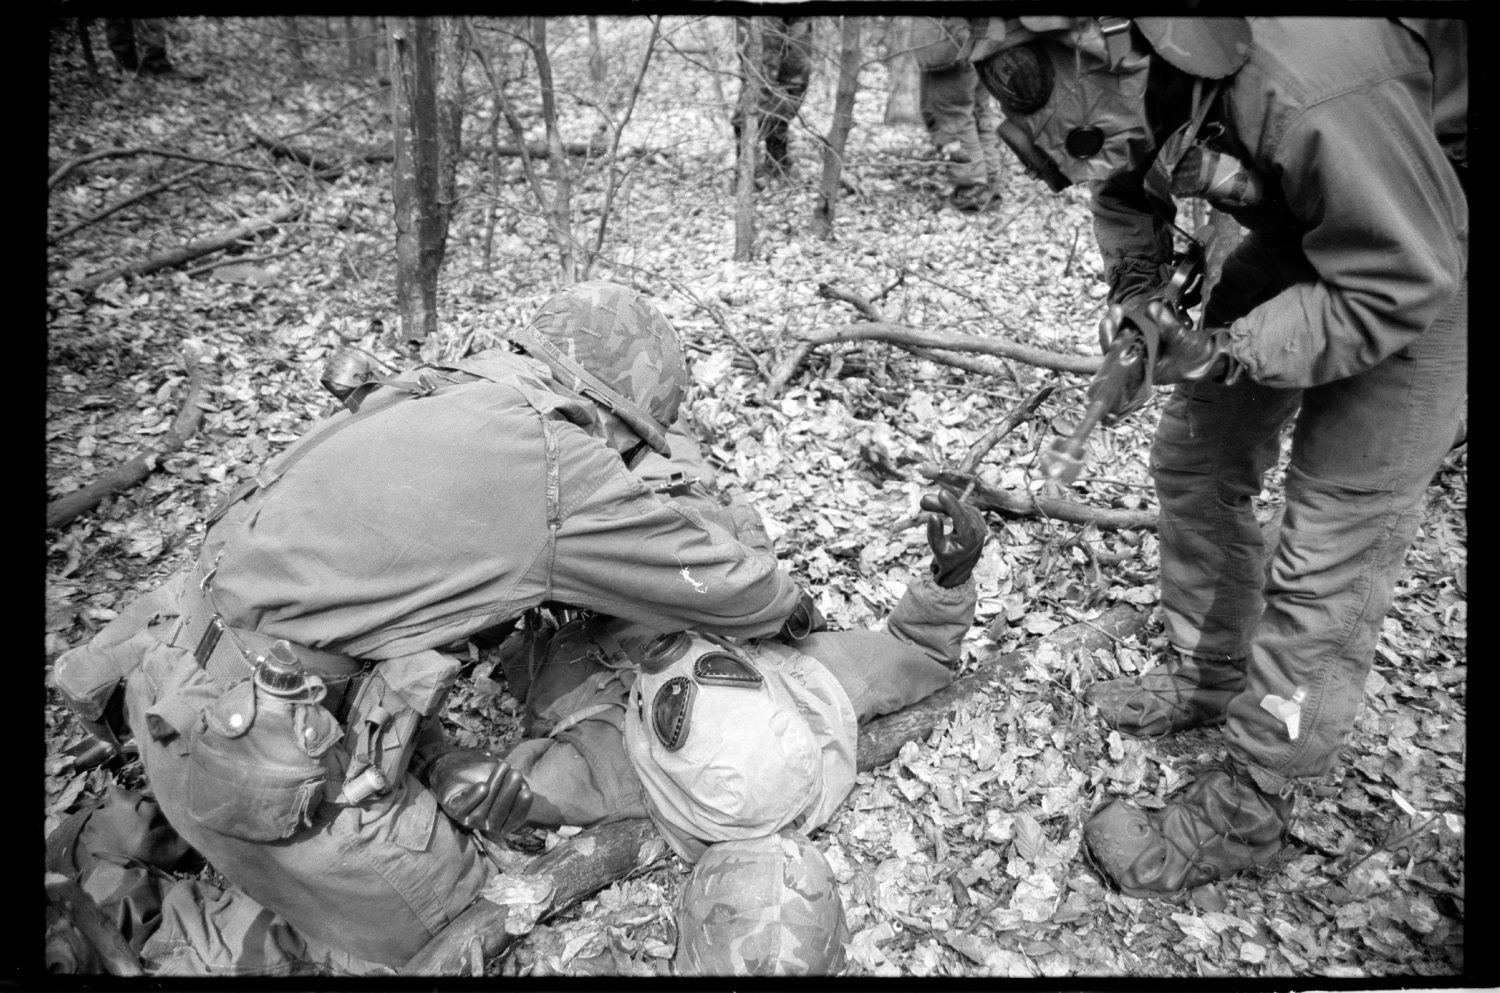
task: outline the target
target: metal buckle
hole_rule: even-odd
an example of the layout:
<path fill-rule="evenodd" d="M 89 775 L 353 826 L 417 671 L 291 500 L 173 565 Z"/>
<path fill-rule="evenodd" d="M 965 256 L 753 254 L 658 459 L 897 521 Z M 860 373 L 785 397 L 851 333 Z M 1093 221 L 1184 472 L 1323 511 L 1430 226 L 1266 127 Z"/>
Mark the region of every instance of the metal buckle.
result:
<path fill-rule="evenodd" d="M 222 620 L 218 615 L 214 614 L 194 650 L 194 658 L 201 669 L 206 666 L 226 628 Z"/>
<path fill-rule="evenodd" d="M 1130 51 L 1130 37 L 1128 31 L 1131 19 L 1123 17 L 1098 17 L 1096 21 L 1105 42 L 1107 54 L 1111 68 L 1117 68 Z"/>

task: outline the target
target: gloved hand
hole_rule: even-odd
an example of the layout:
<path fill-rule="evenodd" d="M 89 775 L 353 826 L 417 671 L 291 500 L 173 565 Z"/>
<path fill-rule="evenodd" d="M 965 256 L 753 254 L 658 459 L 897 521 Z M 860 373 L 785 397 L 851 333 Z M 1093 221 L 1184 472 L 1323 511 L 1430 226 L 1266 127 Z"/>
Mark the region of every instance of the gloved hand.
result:
<path fill-rule="evenodd" d="M 803 589 L 798 602 L 778 633 L 777 638 L 789 641 L 798 641 L 817 631 L 826 630 L 827 623 L 811 594 Z"/>
<path fill-rule="evenodd" d="M 1197 332 L 1183 323 L 1174 312 L 1159 301 L 1152 301 L 1145 305 L 1145 317 L 1159 327 L 1160 343 L 1152 378 L 1158 386 L 1207 379 L 1231 382 L 1237 379 L 1241 368 L 1228 352 L 1228 328 L 1218 328 Z"/>
<path fill-rule="evenodd" d="M 429 785 L 446 815 L 457 824 L 496 841 L 525 822 L 532 803 L 532 793 L 521 774 L 506 763 L 479 749 L 457 749 L 440 755 L 428 770 Z"/>
<path fill-rule="evenodd" d="M 932 572 L 936 583 L 943 588 L 957 587 L 968 581 L 977 562 L 989 533 L 987 524 L 982 514 L 975 508 L 960 501 L 946 490 L 936 494 L 924 495 L 920 502 L 921 509 L 933 513 L 927 522 L 928 540 L 933 552 Z M 945 534 L 943 520 L 940 515 L 944 515 L 952 522 L 952 531 Z"/>

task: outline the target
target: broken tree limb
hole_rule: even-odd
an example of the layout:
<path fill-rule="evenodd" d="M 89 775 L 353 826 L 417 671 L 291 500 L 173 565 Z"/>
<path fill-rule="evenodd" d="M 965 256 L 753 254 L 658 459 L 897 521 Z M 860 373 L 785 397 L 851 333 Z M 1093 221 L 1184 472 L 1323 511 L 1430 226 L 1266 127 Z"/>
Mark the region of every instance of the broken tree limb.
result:
<path fill-rule="evenodd" d="M 300 213 L 301 205 L 293 204 L 267 215 L 249 220 L 238 226 L 206 239 L 160 253 L 136 263 L 92 275 L 68 284 L 66 288 L 82 292 L 91 292 L 114 279 L 147 274 L 161 269 L 174 267 L 205 255 L 225 249 L 246 238 L 253 237 L 290 219 Z"/>
<path fill-rule="evenodd" d="M 982 356 L 966 355 L 961 353 L 914 347 L 910 349 L 911 353 L 919 357 L 981 375 L 997 378 L 1007 378 L 1019 384 L 1020 379 L 1015 370 L 1005 364 L 1005 360 L 995 359 Z"/>
<path fill-rule="evenodd" d="M 762 395 L 768 400 L 778 397 L 798 371 L 814 346 L 805 342 L 799 342 L 780 360 L 772 371 Z"/>
<path fill-rule="evenodd" d="M 1000 424 L 986 432 L 980 439 L 973 444 L 959 465 L 959 471 L 967 473 L 975 472 L 983 458 L 1001 440 L 1022 421 L 1030 417 L 1051 394 L 1055 387 L 1051 384 L 1046 384 L 1032 394 L 1008 415 Z"/>
<path fill-rule="evenodd" d="M 857 767 L 861 772 L 876 768 L 896 758 L 905 742 L 922 740 L 967 702 L 992 691 L 1006 689 L 1041 645 L 1051 645 L 1064 655 L 1082 648 L 1096 649 L 1106 647 L 1114 640 L 1127 637 L 1142 627 L 1150 613 L 1121 603 L 1111 608 L 1097 619 L 1079 622 L 1057 630 L 1025 649 L 996 656 L 974 672 L 902 710 L 870 721 L 860 729 L 857 750 Z"/>
<path fill-rule="evenodd" d="M 250 171 L 271 172 L 267 168 L 222 158 L 218 158 L 147 146 L 137 146 L 128 148 L 110 149 L 92 153 L 67 161 L 57 168 L 48 178 L 48 191 L 52 190 L 74 170 L 92 162 L 110 158 L 141 156 L 151 156 L 176 159 Z"/>
<path fill-rule="evenodd" d="M 666 848 L 653 824 L 646 818 L 631 818 L 593 827 L 567 840 L 529 862 L 522 875 L 548 877 L 553 889 L 536 922 L 565 911 L 611 883 L 648 868 L 666 854 Z M 504 955 L 530 928 L 509 920 L 509 907 L 480 898 L 435 936 L 399 970 L 404 975 L 461 975 L 472 939 L 478 939 L 486 956 Z M 516 928 L 519 933 L 507 931 L 507 923 Z"/>
<path fill-rule="evenodd" d="M 55 234 L 48 236 L 47 243 L 51 245 L 122 210 L 184 181 L 210 168 L 210 163 L 201 163 L 182 171 L 132 196 L 128 197 L 106 207 L 101 210 L 70 225 Z"/>
<path fill-rule="evenodd" d="M 335 163 L 325 162 L 308 152 L 296 148 L 284 142 L 252 131 L 253 142 L 269 151 L 275 156 L 290 159 L 311 169 L 316 177 L 328 181 L 338 178 L 344 171 L 343 167 Z"/>
<path fill-rule="evenodd" d="M 869 322 L 858 324 L 833 325 L 816 331 L 797 334 L 799 340 L 813 347 L 834 343 L 867 340 L 884 341 L 907 349 L 930 348 L 983 353 L 1012 359 L 1043 368 L 1091 375 L 1100 367 L 1101 359 L 1097 357 L 1064 354 L 1041 348 L 1013 343 L 989 336 L 923 331 L 909 326 L 885 322 Z"/>
<path fill-rule="evenodd" d="M 92 483 L 48 503 L 46 513 L 46 526 L 50 529 L 64 526 L 80 515 L 92 509 L 106 497 L 137 485 L 168 455 L 181 449 L 199 427 L 203 412 L 198 402 L 204 390 L 206 375 L 205 362 L 194 348 L 184 351 L 184 361 L 188 374 L 187 387 L 181 407 L 171 427 L 161 441 L 149 451 L 138 455 Z"/>
<path fill-rule="evenodd" d="M 918 468 L 923 477 L 951 489 L 956 493 L 968 493 L 967 499 L 982 509 L 1013 517 L 1044 517 L 1081 525 L 1094 524 L 1101 532 L 1136 528 L 1155 529 L 1157 514 L 1152 510 L 1101 509 L 1075 502 L 1033 495 L 1024 491 L 998 488 L 990 485 L 976 475 L 924 464 Z"/>

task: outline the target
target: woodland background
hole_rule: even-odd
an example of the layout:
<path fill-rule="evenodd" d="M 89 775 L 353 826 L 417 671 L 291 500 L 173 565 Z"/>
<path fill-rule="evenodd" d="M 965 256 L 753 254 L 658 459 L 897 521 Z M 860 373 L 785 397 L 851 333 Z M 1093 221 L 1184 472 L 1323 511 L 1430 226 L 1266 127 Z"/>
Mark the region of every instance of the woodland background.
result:
<path fill-rule="evenodd" d="M 1002 201 L 978 215 L 945 207 L 946 175 L 915 117 L 902 17 L 818 18 L 813 83 L 792 130 L 798 174 L 758 191 L 738 174 L 729 118 L 744 76 L 732 17 L 440 19 L 435 40 L 468 52 L 438 93 L 462 120 L 442 258 L 431 279 L 430 313 L 416 321 L 398 251 L 393 104 L 393 29 L 412 42 L 419 26 L 393 18 L 174 19 L 169 35 L 178 77 L 135 77 L 112 64 L 96 23 L 86 52 L 74 18 L 54 20 L 49 34 L 45 653 L 50 664 L 189 559 L 216 498 L 335 407 L 318 381 L 333 350 L 354 343 L 394 368 L 480 348 L 575 276 L 615 279 L 648 292 L 685 336 L 697 387 L 689 415 L 728 487 L 761 509 L 785 565 L 814 590 L 834 627 L 878 623 L 928 556 L 916 502 L 942 478 L 988 511 L 993 538 L 979 567 L 979 616 L 962 667 L 985 685 L 870 772 L 817 841 L 836 870 L 852 935 L 847 974 L 888 976 L 1426 977 L 1463 971 L 1465 880 L 1467 445 L 1457 446 L 1435 478 L 1344 761 L 1299 804 L 1288 851 L 1273 864 L 1172 900 L 1140 901 L 1113 893 L 1080 852 L 1081 822 L 1114 795 L 1160 800 L 1221 752 L 1216 732 L 1148 743 L 1104 731 L 1080 696 L 1088 682 L 1146 668 L 1163 644 L 1155 618 L 1157 553 L 1145 457 L 1160 400 L 1093 439 L 1088 467 L 1062 503 L 1038 498 L 1037 453 L 1078 417 L 1106 290 L 1083 190 L 1053 196 L 1008 158 Z M 561 910 L 483 968 L 503 975 L 663 974 L 675 945 L 672 905 L 687 870 L 666 857 Z M 46 707 L 45 827 L 115 782 L 142 785 L 138 762 L 79 770 L 74 754 L 85 736 L 49 689 Z M 444 718 L 460 742 L 504 748 L 517 734 L 516 704 L 480 657 Z M 849 128 L 829 199 L 823 149 L 836 146 L 841 65 Z M 1137 618 L 1108 637 L 1093 629 L 1133 606 Z M 538 831 L 520 843 L 538 853 L 563 839 Z M 1277 481 L 1270 479 L 1258 510 L 1274 519 Z M 99 480 L 123 486 L 64 504 Z"/>

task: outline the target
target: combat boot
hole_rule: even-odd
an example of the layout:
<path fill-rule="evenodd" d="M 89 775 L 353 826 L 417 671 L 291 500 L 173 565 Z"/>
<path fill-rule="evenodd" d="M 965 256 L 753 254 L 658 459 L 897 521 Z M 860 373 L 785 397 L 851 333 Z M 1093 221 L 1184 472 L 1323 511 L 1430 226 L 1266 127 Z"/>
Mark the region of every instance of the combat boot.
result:
<path fill-rule="evenodd" d="M 1094 704 L 1107 725 L 1124 733 L 1144 737 L 1158 737 L 1200 726 L 1223 724 L 1230 700 L 1245 687 L 1244 660 L 1209 660 L 1182 655 L 1173 651 L 1170 660 L 1137 676 L 1096 682 L 1085 691 L 1084 701 Z"/>
<path fill-rule="evenodd" d="M 1159 810 L 1146 811 L 1116 799 L 1096 812 L 1085 822 L 1084 839 L 1097 865 L 1126 895 L 1137 897 L 1175 893 L 1268 861 L 1282 849 L 1293 801 L 1262 792 L 1245 769 L 1231 762 L 1199 777 L 1188 789 Z"/>

